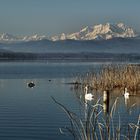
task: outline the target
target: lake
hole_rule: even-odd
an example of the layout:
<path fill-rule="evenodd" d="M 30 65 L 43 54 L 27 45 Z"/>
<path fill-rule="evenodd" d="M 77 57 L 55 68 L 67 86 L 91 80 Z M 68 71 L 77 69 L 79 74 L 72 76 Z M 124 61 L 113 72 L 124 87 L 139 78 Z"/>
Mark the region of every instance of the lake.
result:
<path fill-rule="evenodd" d="M 0 65 L 0 139 L 3 140 L 59 140 L 72 140 L 73 138 L 70 134 L 64 130 L 66 133 L 62 134 L 61 129 L 68 126 L 70 127 L 70 123 L 67 116 L 63 110 L 55 104 L 51 97 L 53 97 L 72 111 L 78 114 L 82 113 L 81 108 L 74 89 L 73 90 L 73 85 L 67 83 L 73 83 L 77 75 L 83 75 L 92 70 L 93 68 L 98 70 L 103 63 L 96 63 L 88 62 L 90 63 L 83 62 L 75 63 L 71 62 L 67 63 L 58 63 L 24 62 L 5 62 L 7 63 L 1 62 Z M 112 95 L 112 102 L 119 96 L 119 102 L 117 105 L 117 109 L 121 119 L 121 123 L 122 129 L 128 123 L 136 123 L 138 119 L 140 112 L 140 96 L 131 96 L 128 101 L 124 100 L 124 97 L 119 94 L 119 95 Z M 29 88 L 26 83 L 34 81 L 36 87 L 32 88 Z M 116 117 L 116 122 L 118 121 L 117 114 Z"/>

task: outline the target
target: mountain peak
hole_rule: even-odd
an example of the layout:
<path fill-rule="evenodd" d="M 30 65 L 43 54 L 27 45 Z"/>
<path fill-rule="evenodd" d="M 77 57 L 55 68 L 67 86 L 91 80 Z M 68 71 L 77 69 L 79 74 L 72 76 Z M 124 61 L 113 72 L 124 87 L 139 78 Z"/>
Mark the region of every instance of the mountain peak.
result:
<path fill-rule="evenodd" d="M 66 39 L 83 40 L 101 40 L 105 39 L 105 40 L 114 38 L 118 37 L 125 38 L 132 37 L 136 37 L 136 34 L 132 28 L 128 26 L 123 23 L 111 24 L 113 23 L 107 23 L 103 24 L 98 24 L 92 27 L 87 26 L 83 28 L 78 32 L 77 32 L 70 34 L 65 35 L 65 37 L 63 34 L 63 39 L 61 34 L 61 37 L 55 37 L 61 40 L 62 37 L 62 40 Z"/>
<path fill-rule="evenodd" d="M 126 28 L 130 28 L 128 26 L 121 22 L 116 25 L 119 27 L 125 29 Z"/>
<path fill-rule="evenodd" d="M 12 41 L 16 39 L 17 39 L 17 37 L 8 33 L 4 33 L 0 35 L 0 40 L 7 41 Z"/>

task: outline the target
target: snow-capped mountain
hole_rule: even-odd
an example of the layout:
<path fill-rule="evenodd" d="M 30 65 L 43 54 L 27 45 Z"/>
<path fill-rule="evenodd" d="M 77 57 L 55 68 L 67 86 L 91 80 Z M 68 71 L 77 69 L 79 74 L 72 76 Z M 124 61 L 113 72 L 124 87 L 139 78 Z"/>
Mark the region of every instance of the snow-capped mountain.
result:
<path fill-rule="evenodd" d="M 24 36 L 22 39 L 22 41 L 34 41 L 46 39 L 48 38 L 44 35 L 41 36 L 36 34 L 35 35 L 29 36 Z"/>
<path fill-rule="evenodd" d="M 23 37 L 19 36 L 15 36 L 7 33 L 2 33 L 4 34 L 0 34 L 0 42 L 20 42 L 25 41 L 23 42 L 27 41 L 25 42 L 30 41 L 35 41 L 39 40 L 48 39 L 45 35 L 41 36 L 36 34 L 35 35 L 27 36 L 21 36 Z"/>
<path fill-rule="evenodd" d="M 89 27 L 90 26 L 87 26 L 79 31 L 80 32 L 77 32 L 69 34 L 62 33 L 61 35 L 55 36 L 49 38 L 45 35 L 40 36 L 40 35 L 35 34 L 35 35 L 19 37 L 20 36 L 16 36 L 6 33 L 0 34 L 0 42 L 14 42 L 25 41 L 23 42 L 30 41 L 36 41 L 46 39 L 54 41 L 61 40 L 71 39 L 72 40 L 105 40 L 119 37 L 123 38 L 127 38 L 136 37 L 137 35 L 132 28 L 122 23 L 114 24 L 107 23 L 105 24 L 101 24 Z"/>
<path fill-rule="evenodd" d="M 54 41 L 59 40 L 71 39 L 76 40 L 101 40 L 99 39 L 105 40 L 114 38 L 118 37 L 125 38 L 135 37 L 137 36 L 133 29 L 130 27 L 122 23 L 115 24 L 105 23 L 107 24 L 102 24 L 96 25 L 92 27 L 87 26 L 79 31 L 80 32 L 76 32 L 71 34 L 64 34 L 64 33 L 58 36 L 57 36 L 52 37 L 53 42 Z"/>
<path fill-rule="evenodd" d="M 0 34 L 0 40 L 1 42 L 8 41 L 14 41 L 18 40 L 18 37 L 15 36 L 7 33 L 2 33 L 4 34 Z"/>

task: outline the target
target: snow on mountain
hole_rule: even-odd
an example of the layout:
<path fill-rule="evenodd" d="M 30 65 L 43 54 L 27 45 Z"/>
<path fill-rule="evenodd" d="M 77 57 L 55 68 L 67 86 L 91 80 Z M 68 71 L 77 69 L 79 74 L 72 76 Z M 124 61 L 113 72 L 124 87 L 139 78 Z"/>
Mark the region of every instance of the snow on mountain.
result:
<path fill-rule="evenodd" d="M 20 42 L 25 41 L 23 42 L 27 41 L 25 42 L 30 41 L 35 41 L 39 40 L 48 39 L 45 35 L 39 36 L 41 35 L 34 34 L 36 35 L 26 36 L 21 37 L 12 35 L 7 33 L 2 33 L 4 34 L 0 34 L 0 42 Z"/>
<path fill-rule="evenodd" d="M 16 36 L 6 33 L 2 33 L 4 34 L 0 34 L 0 40 L 1 42 L 8 41 L 14 41 L 18 39 Z"/>
<path fill-rule="evenodd" d="M 0 34 L 0 42 L 12 42 L 25 41 L 23 42 L 30 41 L 36 41 L 46 39 L 53 40 L 51 41 L 64 40 L 68 39 L 75 40 L 105 40 L 115 38 L 117 37 L 126 38 L 136 37 L 137 35 L 132 28 L 128 26 L 123 23 L 114 24 L 106 23 L 107 24 L 102 24 L 96 25 L 91 27 L 87 26 L 79 31 L 71 34 L 67 34 L 63 33 L 61 35 L 55 36 L 48 38 L 47 36 L 43 35 L 42 36 L 35 34 L 35 35 L 19 37 L 20 36 L 16 36 L 6 33 Z"/>
<path fill-rule="evenodd" d="M 50 36 L 50 40 L 54 41 L 61 40 L 66 40 L 67 38 L 66 34 L 64 33 L 60 34 L 62 35 L 58 35 L 51 37 Z"/>
<path fill-rule="evenodd" d="M 104 40 L 110 39 L 118 37 L 124 38 L 135 37 L 137 36 L 133 29 L 130 27 L 122 23 L 114 24 L 107 23 L 105 24 L 101 24 L 93 26 L 94 27 L 89 27 L 87 26 L 79 31 L 80 32 L 76 32 L 71 34 L 64 34 L 64 33 L 59 36 L 52 37 L 53 42 L 54 41 L 59 40 L 71 39 L 78 40 L 99 40 L 103 39 Z"/>
<path fill-rule="evenodd" d="M 42 36 L 40 36 L 36 34 L 35 35 L 29 36 L 24 36 L 22 39 L 22 41 L 34 41 L 46 39 L 48 38 L 44 35 Z"/>

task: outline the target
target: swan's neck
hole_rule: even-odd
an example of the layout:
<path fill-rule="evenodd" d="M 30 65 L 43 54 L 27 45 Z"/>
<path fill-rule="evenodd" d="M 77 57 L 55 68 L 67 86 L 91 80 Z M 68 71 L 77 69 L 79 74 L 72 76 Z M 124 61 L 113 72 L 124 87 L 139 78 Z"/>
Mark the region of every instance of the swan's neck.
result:
<path fill-rule="evenodd" d="M 124 96 L 127 97 L 129 96 L 129 93 L 126 87 L 124 90 Z"/>
<path fill-rule="evenodd" d="M 85 87 L 85 95 L 87 95 L 88 89 L 88 87 Z"/>
<path fill-rule="evenodd" d="M 124 90 L 124 93 L 128 93 L 126 92 L 128 91 L 126 87 Z"/>
<path fill-rule="evenodd" d="M 85 95 L 87 95 L 87 90 L 85 90 Z"/>

